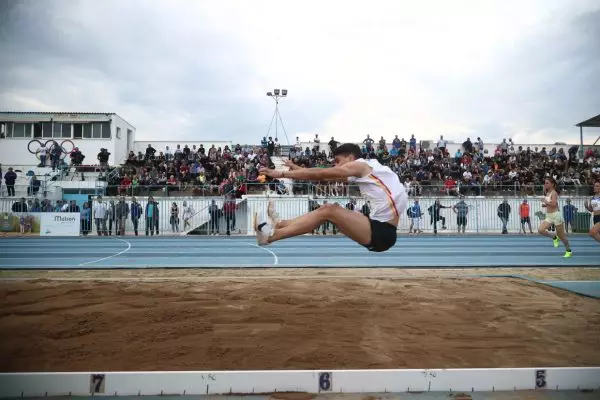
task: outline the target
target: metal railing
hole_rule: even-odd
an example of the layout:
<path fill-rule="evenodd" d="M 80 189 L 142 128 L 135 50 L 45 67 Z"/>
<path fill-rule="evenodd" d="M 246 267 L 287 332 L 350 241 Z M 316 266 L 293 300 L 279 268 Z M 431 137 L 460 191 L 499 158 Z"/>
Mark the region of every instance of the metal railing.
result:
<path fill-rule="evenodd" d="M 514 197 L 541 196 L 544 192 L 543 185 L 517 185 L 513 184 L 481 185 L 459 185 L 449 188 L 445 187 L 443 183 L 427 185 L 415 185 L 411 184 L 405 185 L 410 197 L 431 197 L 464 195 L 468 197 Z M 321 198 L 347 196 L 360 196 L 358 186 L 338 183 L 314 183 L 296 182 L 292 184 L 251 182 L 251 183 L 236 184 L 236 190 L 240 190 L 241 194 L 309 195 Z M 221 185 L 199 184 L 177 184 L 173 185 L 159 184 L 151 185 L 108 185 L 96 193 L 111 196 L 121 195 L 132 196 L 201 197 L 222 196 Z M 39 190 L 34 194 L 30 183 L 21 183 L 14 185 L 16 197 L 45 197 L 44 193 L 54 188 L 61 189 L 61 180 L 40 180 L 41 184 Z M 591 196 L 593 192 L 593 185 L 569 184 L 562 184 L 561 189 L 562 196 Z M 8 197 L 7 186 L 3 183 L 0 187 L 0 197 Z M 82 193 L 88 193 L 90 188 L 86 186 L 81 188 Z M 78 190 L 70 185 L 69 190 L 74 193 Z"/>
<path fill-rule="evenodd" d="M 186 198 L 154 198 L 157 213 L 154 218 L 147 218 L 147 199 L 140 199 L 141 215 L 134 219 L 130 210 L 126 218 L 120 219 L 116 212 L 114 219 L 111 212 L 102 221 L 97 221 L 94 214 L 86 222 L 82 222 L 82 233 L 93 235 L 104 234 L 116 235 L 122 226 L 125 235 L 169 235 L 192 234 L 208 235 L 213 234 L 233 234 L 253 235 L 253 214 L 266 212 L 268 198 L 274 201 L 276 210 L 282 219 L 290 219 L 300 216 L 325 203 L 337 203 L 346 208 L 353 208 L 355 212 L 368 212 L 363 208 L 368 205 L 363 198 L 335 197 L 322 199 L 311 196 L 282 196 L 270 197 L 259 195 L 235 200 L 237 206 L 235 211 L 229 214 L 223 210 L 224 197 Z M 522 199 L 514 198 L 492 198 L 472 197 L 463 199 L 467 207 L 465 233 L 502 233 L 504 229 L 509 233 L 535 233 L 538 225 L 545 217 L 545 210 L 541 205 L 541 197 L 531 197 L 527 198 L 529 219 L 531 226 L 524 220 L 521 209 Z M 441 207 L 437 215 L 433 214 L 431 208 L 436 200 L 432 198 L 418 198 L 421 214 L 417 216 L 412 208 L 417 199 L 410 199 L 407 210 L 400 217 L 398 232 L 420 231 L 427 233 L 445 234 L 458 232 L 459 208 L 454 208 L 461 199 L 451 197 L 439 197 Z M 592 224 L 592 215 L 584 208 L 584 202 L 588 201 L 590 197 L 560 197 L 559 205 L 570 233 L 574 228 L 580 232 L 587 232 Z M 315 230 L 315 234 L 329 234 L 340 233 L 331 224 L 325 223 Z M 7 201 L 0 201 L 0 213 L 15 214 Z M 505 201 L 511 210 L 504 216 L 499 207 Z M 208 211 L 213 199 L 220 212 L 212 214 Z M 195 211 L 184 216 L 183 201 Z M 178 213 L 172 215 L 171 208 L 173 203 L 177 204 Z M 131 199 L 127 198 L 127 204 L 131 210 Z M 116 205 L 117 199 L 105 198 L 106 203 L 113 199 Z M 189 217 L 189 227 L 185 223 L 185 217 Z"/>
<path fill-rule="evenodd" d="M 544 191 L 543 185 L 504 183 L 485 185 L 471 185 L 459 184 L 448 188 L 442 182 L 435 184 L 421 185 L 405 184 L 410 196 L 435 197 L 447 195 L 484 196 L 484 197 L 497 196 L 518 197 L 543 195 Z M 332 197 L 359 195 L 358 186 L 354 185 L 335 183 L 318 183 L 296 182 L 290 185 L 279 183 L 246 182 L 242 184 L 237 183 L 236 187 L 242 190 L 242 194 L 250 194 L 273 193 L 281 195 L 312 195 L 320 197 Z M 106 191 L 107 195 L 137 195 L 186 196 L 215 196 L 220 195 L 220 185 L 202 184 L 187 184 L 179 183 L 174 185 L 162 184 L 121 186 L 123 185 L 108 185 Z M 561 185 L 561 194 L 572 196 L 587 196 L 593 194 L 593 186 L 571 183 Z"/>

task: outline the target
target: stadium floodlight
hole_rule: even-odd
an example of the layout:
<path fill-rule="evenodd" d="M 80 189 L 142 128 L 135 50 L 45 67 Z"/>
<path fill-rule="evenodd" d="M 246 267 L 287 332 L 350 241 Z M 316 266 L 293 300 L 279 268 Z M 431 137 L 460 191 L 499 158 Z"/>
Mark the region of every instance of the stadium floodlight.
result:
<path fill-rule="evenodd" d="M 288 143 L 289 145 L 289 139 L 287 138 L 287 134 L 284 126 L 283 121 L 279 112 L 279 100 L 282 98 L 287 97 L 288 89 L 275 89 L 271 92 L 267 92 L 267 96 L 273 98 L 275 102 L 275 110 L 272 117 L 267 134 L 267 138 L 269 136 L 274 120 L 275 122 L 275 138 L 278 139 L 278 126 L 280 123 L 282 127 Z"/>

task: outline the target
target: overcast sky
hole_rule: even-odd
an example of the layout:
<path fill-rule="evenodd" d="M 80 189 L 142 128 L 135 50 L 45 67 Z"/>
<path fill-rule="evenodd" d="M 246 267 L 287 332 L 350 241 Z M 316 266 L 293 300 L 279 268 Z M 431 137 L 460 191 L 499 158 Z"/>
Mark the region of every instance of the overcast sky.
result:
<path fill-rule="evenodd" d="M 342 141 L 362 140 L 366 133 L 376 136 L 433 139 L 444 133 L 446 139 L 463 141 L 467 135 L 490 142 L 509 137 L 518 143 L 579 142 L 579 133 L 574 124 L 600 113 L 600 1 L 596 0 L 443 0 L 335 1 L 191 0 L 187 1 L 121 0 L 0 1 L 0 110 L 116 112 L 137 127 L 137 140 L 226 140 L 256 144 L 267 132 L 275 104 L 264 93 L 274 88 L 288 88 L 290 96 L 281 103 L 281 112 L 289 140 L 312 138 L 315 133 Z M 593 142 L 600 131 L 588 129 L 585 142 Z M 287 142 L 280 129 L 280 141 Z"/>

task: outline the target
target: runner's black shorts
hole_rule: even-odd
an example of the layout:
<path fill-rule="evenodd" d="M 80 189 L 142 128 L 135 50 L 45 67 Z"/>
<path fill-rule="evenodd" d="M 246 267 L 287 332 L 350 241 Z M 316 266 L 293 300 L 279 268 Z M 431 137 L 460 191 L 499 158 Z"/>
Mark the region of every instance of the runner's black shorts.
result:
<path fill-rule="evenodd" d="M 383 252 L 389 249 L 395 245 L 397 238 L 397 227 L 389 223 L 373 220 L 369 218 L 371 229 L 371 240 L 369 244 L 365 246 L 369 251 L 378 252 Z"/>
<path fill-rule="evenodd" d="M 521 218 L 521 224 L 530 223 L 530 217 L 528 216 L 529 217 L 525 217 Z"/>
<path fill-rule="evenodd" d="M 460 226 L 466 226 L 467 222 L 467 217 L 465 216 L 457 216 L 457 225 Z"/>
<path fill-rule="evenodd" d="M 594 215 L 593 218 L 593 223 L 595 224 L 600 223 L 600 215 Z"/>

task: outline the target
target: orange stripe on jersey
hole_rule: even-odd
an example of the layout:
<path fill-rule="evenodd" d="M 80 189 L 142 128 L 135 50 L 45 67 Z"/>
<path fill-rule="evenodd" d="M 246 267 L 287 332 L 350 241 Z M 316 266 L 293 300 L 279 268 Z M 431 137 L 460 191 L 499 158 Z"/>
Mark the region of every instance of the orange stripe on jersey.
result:
<path fill-rule="evenodd" d="M 369 177 L 373 180 L 376 185 L 383 189 L 387 196 L 388 202 L 390 206 L 393 210 L 395 215 L 399 217 L 399 214 L 395 203 L 393 199 L 392 194 L 388 187 L 377 177 L 370 173 Z"/>

